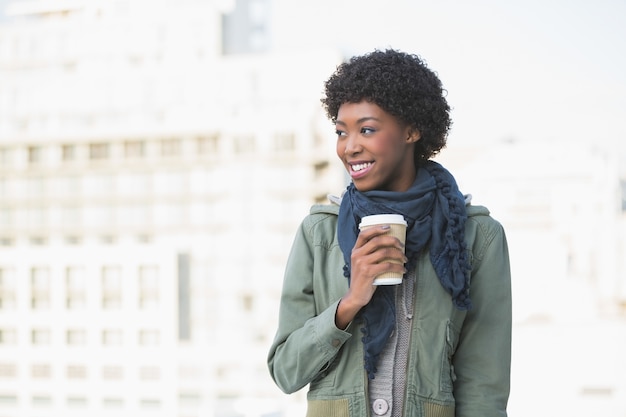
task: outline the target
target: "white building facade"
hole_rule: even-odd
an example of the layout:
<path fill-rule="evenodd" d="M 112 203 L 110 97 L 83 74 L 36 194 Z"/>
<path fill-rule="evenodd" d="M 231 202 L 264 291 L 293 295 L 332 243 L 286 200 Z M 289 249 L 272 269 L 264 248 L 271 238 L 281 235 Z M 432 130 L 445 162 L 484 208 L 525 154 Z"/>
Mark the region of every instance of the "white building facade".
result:
<path fill-rule="evenodd" d="M 187 417 L 302 416 L 303 392 L 290 397 L 279 392 L 268 376 L 265 360 L 275 327 L 284 265 L 296 229 L 311 204 L 343 189 L 346 180 L 334 154 L 333 127 L 325 119 L 319 104 L 323 81 L 343 58 L 333 51 L 309 50 L 287 55 L 267 53 L 224 56 L 220 19 L 233 2 L 193 0 L 48 1 L 13 2 L 0 29 L 0 416 L 27 417 L 91 415 Z M 511 250 L 516 323 L 623 314 L 626 303 L 626 205 L 620 209 L 620 161 L 610 150 L 566 144 L 501 143 L 479 148 L 451 143 L 439 158 L 458 178 L 462 191 L 473 194 L 475 204 L 485 204 L 506 228 Z M 266 35 L 246 41 L 237 36 L 237 48 L 266 49 Z M 256 10 L 249 27 L 255 27 L 260 6 L 249 0 L 243 9 Z"/>
<path fill-rule="evenodd" d="M 508 237 L 512 267 L 514 298 L 514 318 L 519 322 L 530 320 L 565 321 L 606 317 L 618 317 L 623 314 L 626 297 L 625 236 L 626 212 L 621 203 L 619 151 L 593 144 L 573 144 L 566 141 L 555 141 L 543 143 L 528 141 L 504 141 L 475 147 L 469 143 L 442 151 L 441 161 L 454 169 L 463 192 L 474 194 L 474 204 L 485 204 L 491 211 L 493 216 L 503 223 Z"/>
<path fill-rule="evenodd" d="M 325 138 L 332 135 L 332 125 L 325 123 L 318 102 L 323 80 L 340 60 L 334 52 L 310 51 L 300 56 L 221 56 L 220 9 L 216 3 L 201 1 L 18 2 L 8 10 L 13 17 L 0 27 L 0 357 L 0 416 L 98 415 L 221 416 L 284 415 L 301 397 L 285 397 L 271 382 L 264 362 L 274 329 L 283 267 L 296 228 L 311 204 L 342 188 L 344 179 Z"/>

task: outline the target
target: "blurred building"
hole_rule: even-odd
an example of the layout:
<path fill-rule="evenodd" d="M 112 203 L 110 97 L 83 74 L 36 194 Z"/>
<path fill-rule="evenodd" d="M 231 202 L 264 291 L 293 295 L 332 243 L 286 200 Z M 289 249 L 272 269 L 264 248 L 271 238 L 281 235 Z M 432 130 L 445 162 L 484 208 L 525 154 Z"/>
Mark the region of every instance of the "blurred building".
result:
<path fill-rule="evenodd" d="M 323 82 L 342 58 L 335 51 L 305 50 L 287 55 L 272 53 L 270 1 L 138 0 L 23 0 L 11 3 L 0 29 L 0 416 L 23 417 L 90 415 L 189 417 L 282 416 L 300 415 L 304 392 L 291 397 L 281 394 L 269 378 L 264 362 L 275 327 L 284 263 L 296 229 L 312 202 L 324 200 L 327 192 L 339 192 L 344 185 L 343 169 L 335 162 L 332 129 L 318 106 Z M 475 147 L 450 143 L 439 159 L 455 173 L 464 192 L 473 194 L 475 204 L 485 204 L 506 228 L 511 250 L 516 323 L 545 322 L 623 314 L 626 303 L 626 206 L 623 165 L 611 150 L 564 143 L 533 144 L 522 140 Z M 531 389 L 516 394 L 525 400 L 534 394 Z"/>
<path fill-rule="evenodd" d="M 11 3 L 0 32 L 0 416 L 98 415 L 217 416 L 287 415 L 293 399 L 280 394 L 269 378 L 264 359 L 273 335 L 284 263 L 296 228 L 312 203 L 341 188 L 344 180 L 326 137 L 333 134 L 318 105 L 323 81 L 340 59 L 334 52 L 308 51 L 298 56 L 250 55 L 255 44 L 242 41 L 229 24 L 230 41 L 222 40 L 222 15 L 234 13 L 233 4 L 207 1 L 23 1 Z"/>
<path fill-rule="evenodd" d="M 620 167 L 620 154 L 613 149 L 592 143 L 571 145 L 568 141 L 536 142 L 529 140 L 505 140 L 476 148 L 470 142 L 444 150 L 439 159 L 454 169 L 463 192 L 474 194 L 474 204 L 484 204 L 489 208 L 493 216 L 502 222 L 507 232 L 513 277 L 514 303 L 514 318 L 519 322 L 530 320 L 554 321 L 587 320 L 603 317 L 619 317 L 625 313 L 626 299 L 626 210 L 623 204 L 624 190 Z"/>

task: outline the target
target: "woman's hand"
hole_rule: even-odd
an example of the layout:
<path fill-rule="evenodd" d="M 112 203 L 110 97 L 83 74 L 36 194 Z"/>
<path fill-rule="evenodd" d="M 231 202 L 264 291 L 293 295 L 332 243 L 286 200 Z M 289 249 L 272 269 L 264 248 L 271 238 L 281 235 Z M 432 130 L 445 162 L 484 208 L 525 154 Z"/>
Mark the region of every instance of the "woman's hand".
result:
<path fill-rule="evenodd" d="M 397 238 L 386 234 L 389 230 L 389 225 L 383 225 L 362 230 L 359 234 L 351 254 L 351 273 L 349 290 L 341 300 L 338 306 L 335 318 L 336 327 L 344 330 L 354 318 L 360 309 L 370 301 L 376 289 L 373 283 L 375 278 L 385 272 L 394 272 L 401 273 L 405 272 L 404 264 L 407 260 L 404 251 L 404 246 Z"/>

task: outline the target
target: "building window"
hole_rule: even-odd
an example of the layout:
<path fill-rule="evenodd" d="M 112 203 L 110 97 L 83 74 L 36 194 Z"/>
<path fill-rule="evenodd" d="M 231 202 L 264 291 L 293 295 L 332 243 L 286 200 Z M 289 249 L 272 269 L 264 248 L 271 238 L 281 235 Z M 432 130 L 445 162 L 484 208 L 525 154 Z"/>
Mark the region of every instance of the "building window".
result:
<path fill-rule="evenodd" d="M 49 345 L 51 342 L 51 334 L 50 330 L 46 329 L 33 329 L 31 332 L 31 343 L 34 345 Z"/>
<path fill-rule="evenodd" d="M 215 134 L 216 135 L 205 136 L 201 136 L 196 138 L 196 150 L 198 155 L 214 155 L 218 154 L 219 150 L 219 135 Z"/>
<path fill-rule="evenodd" d="M 0 394 L 0 405 L 12 405 L 17 404 L 17 397 L 16 395 L 6 394 Z"/>
<path fill-rule="evenodd" d="M 66 144 L 61 146 L 61 157 L 63 162 L 68 162 L 77 160 L 76 159 L 76 145 Z"/>
<path fill-rule="evenodd" d="M 16 305 L 16 286 L 14 270 L 13 268 L 0 268 L 0 310 L 10 310 L 15 309 Z"/>
<path fill-rule="evenodd" d="M 153 236 L 148 234 L 139 234 L 135 236 L 135 241 L 138 243 L 143 245 L 152 243 L 153 241 Z"/>
<path fill-rule="evenodd" d="M 201 369 L 196 366 L 186 365 L 181 365 L 178 370 L 178 375 L 181 380 L 191 381 L 194 380 L 201 380 L 204 376 Z"/>
<path fill-rule="evenodd" d="M 139 333 L 139 344 L 143 346 L 157 346 L 159 343 L 159 332 L 156 330 L 141 330 Z"/>
<path fill-rule="evenodd" d="M 153 409 L 160 408 L 162 402 L 158 399 L 142 399 L 141 398 L 140 403 L 141 408 L 146 408 Z"/>
<path fill-rule="evenodd" d="M 103 235 L 98 238 L 98 240 L 102 245 L 106 245 L 108 246 L 112 245 L 116 243 L 116 239 L 115 236 L 109 235 Z"/>
<path fill-rule="evenodd" d="M 81 365 L 69 365 L 66 370 L 66 374 L 68 379 L 85 379 L 87 376 L 87 370 L 85 366 Z"/>
<path fill-rule="evenodd" d="M 318 180 L 322 178 L 328 173 L 329 167 L 329 161 L 325 160 L 323 160 L 315 163 L 313 166 L 314 175 L 314 179 Z"/>
<path fill-rule="evenodd" d="M 31 374 L 32 378 L 37 379 L 47 379 L 51 378 L 51 369 L 50 365 L 44 364 L 34 364 L 31 368 Z"/>
<path fill-rule="evenodd" d="M 128 173 L 130 174 L 121 175 L 119 178 L 119 193 L 133 196 L 149 194 L 152 189 L 152 179 L 150 174 L 144 173 Z"/>
<path fill-rule="evenodd" d="M 141 158 L 145 156 L 145 141 L 126 141 L 124 144 L 124 157 L 130 159 Z"/>
<path fill-rule="evenodd" d="M 0 148 L 0 167 L 12 167 L 14 164 L 14 152 L 12 148 Z"/>
<path fill-rule="evenodd" d="M 150 213 L 150 206 L 147 204 L 135 203 L 137 204 L 120 204 L 117 208 L 117 212 L 116 216 L 118 224 L 122 226 L 133 226 L 131 227 L 143 226 L 150 223 L 151 214 Z"/>
<path fill-rule="evenodd" d="M 157 193 L 170 194 L 179 194 L 184 191 L 187 187 L 187 176 L 185 173 L 177 172 L 163 172 L 156 175 L 154 179 L 154 188 Z"/>
<path fill-rule="evenodd" d="M 30 146 L 27 150 L 28 163 L 31 165 L 37 165 L 41 163 L 42 159 L 42 148 L 38 146 Z"/>
<path fill-rule="evenodd" d="M 122 346 L 122 339 L 123 335 L 121 330 L 117 329 L 107 329 L 102 332 L 102 344 L 106 346 Z"/>
<path fill-rule="evenodd" d="M 122 304 L 122 291 L 121 272 L 119 267 L 113 266 L 107 266 L 102 269 L 102 305 L 103 309 L 120 309 Z"/>
<path fill-rule="evenodd" d="M 180 156 L 182 151 L 182 144 L 180 139 L 163 139 L 161 142 L 161 156 L 166 157 L 173 157 Z"/>
<path fill-rule="evenodd" d="M 25 179 L 26 191 L 29 197 L 41 197 L 45 193 L 46 181 L 43 176 L 34 176 Z"/>
<path fill-rule="evenodd" d="M 63 226 L 71 227 L 72 226 L 77 226 L 81 224 L 81 211 L 80 207 L 73 205 L 63 205 L 61 208 L 61 222 Z"/>
<path fill-rule="evenodd" d="M 6 207 L 2 207 L 1 209 L 0 207 L 0 225 L 7 228 L 13 226 L 14 226 L 15 210 L 11 208 Z"/>
<path fill-rule="evenodd" d="M 248 294 L 243 294 L 241 297 L 241 306 L 243 310 L 249 313 L 253 311 L 254 303 L 254 298 L 253 294 L 246 293 Z"/>
<path fill-rule="evenodd" d="M 83 408 L 87 406 L 87 399 L 84 397 L 69 397 L 66 399 L 66 403 L 69 408 Z"/>
<path fill-rule="evenodd" d="M 0 363 L 0 378 L 15 378 L 17 375 L 17 368 L 15 364 L 7 363 Z"/>
<path fill-rule="evenodd" d="M 69 175 L 67 176 L 62 176 L 58 177 L 57 182 L 57 188 L 59 193 L 64 196 L 76 196 L 80 194 L 81 188 L 81 183 L 82 177 L 77 175 Z"/>
<path fill-rule="evenodd" d="M 46 212 L 45 208 L 41 207 L 30 207 L 32 208 L 27 208 L 23 210 L 24 217 L 26 221 L 26 225 L 24 226 L 34 229 L 41 229 L 45 225 L 46 221 L 45 216 Z"/>
<path fill-rule="evenodd" d="M 160 368 L 155 366 L 144 366 L 139 369 L 139 376 L 140 380 L 159 380 L 160 378 Z"/>
<path fill-rule="evenodd" d="M 40 407 L 48 407 L 52 404 L 52 400 L 51 397 L 47 396 L 33 396 L 31 400 L 33 406 Z"/>
<path fill-rule="evenodd" d="M 123 379 L 123 370 L 121 366 L 104 366 L 102 369 L 102 378 L 105 380 L 119 380 Z"/>
<path fill-rule="evenodd" d="M 178 341 L 191 340 L 191 303 L 190 305 L 191 293 L 190 264 L 190 257 L 189 253 L 179 253 L 177 257 L 177 275 L 178 309 Z"/>
<path fill-rule="evenodd" d="M 75 346 L 78 345 L 86 345 L 86 331 L 84 330 L 72 329 L 67 331 L 66 336 L 66 341 L 67 345 Z"/>
<path fill-rule="evenodd" d="M 85 206 L 83 210 L 84 214 L 85 225 L 95 227 L 101 227 L 104 225 L 111 225 L 115 223 L 116 216 L 113 204 L 100 203 L 92 206 Z"/>
<path fill-rule="evenodd" d="M 103 401 L 103 407 L 106 409 L 116 408 L 114 409 L 123 408 L 124 406 L 124 400 L 121 398 L 104 398 Z"/>
<path fill-rule="evenodd" d="M 155 203 L 154 208 L 154 223 L 160 226 L 170 226 L 182 224 L 185 224 L 187 218 L 186 213 L 187 205 L 180 202 L 165 202 L 161 203 Z"/>
<path fill-rule="evenodd" d="M 32 236 L 30 237 L 29 238 L 29 244 L 33 246 L 42 246 L 46 245 L 47 241 L 45 237 L 39 236 Z"/>
<path fill-rule="evenodd" d="M 84 175 L 84 194 L 91 196 L 99 196 L 111 193 L 115 191 L 115 177 L 110 174 L 95 174 L 91 175 Z"/>
<path fill-rule="evenodd" d="M 31 307 L 36 310 L 47 309 L 50 307 L 50 280 L 48 267 L 36 267 L 31 269 Z"/>
<path fill-rule="evenodd" d="M 295 150 L 296 142 L 296 138 L 293 132 L 287 133 L 276 133 L 274 137 L 274 151 L 291 151 Z"/>
<path fill-rule="evenodd" d="M 94 143 L 89 145 L 89 158 L 92 160 L 104 160 L 109 158 L 109 143 Z"/>
<path fill-rule="evenodd" d="M 158 267 L 154 266 L 143 266 L 139 268 L 139 305 L 141 309 L 157 309 L 159 304 L 159 280 Z"/>
<path fill-rule="evenodd" d="M 202 397 L 200 393 L 196 392 L 179 392 L 179 405 L 185 407 L 197 407 L 201 405 L 202 401 Z"/>
<path fill-rule="evenodd" d="M 249 154 L 255 152 L 255 138 L 251 135 L 238 135 L 240 136 L 235 136 L 233 141 L 234 151 L 237 154 Z"/>
<path fill-rule="evenodd" d="M 622 180 L 620 181 L 621 185 L 621 203 L 622 211 L 625 212 L 626 212 L 626 180 Z"/>
<path fill-rule="evenodd" d="M 86 303 L 86 279 L 84 267 L 74 266 L 66 268 L 66 307 L 69 309 L 81 309 L 85 307 Z"/>
<path fill-rule="evenodd" d="M 82 241 L 81 237 L 77 236 L 65 236 L 64 239 L 64 243 L 69 246 L 79 246 Z"/>

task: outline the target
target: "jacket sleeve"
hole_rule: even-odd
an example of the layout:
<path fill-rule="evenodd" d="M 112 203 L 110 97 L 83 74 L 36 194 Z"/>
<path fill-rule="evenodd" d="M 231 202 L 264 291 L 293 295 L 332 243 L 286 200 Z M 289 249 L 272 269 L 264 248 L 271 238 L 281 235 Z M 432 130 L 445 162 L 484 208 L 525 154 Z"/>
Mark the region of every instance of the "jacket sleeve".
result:
<path fill-rule="evenodd" d="M 458 345 L 453 358 L 453 364 L 456 377 L 454 384 L 454 393 L 456 405 L 456 417 L 505 417 L 510 387 L 510 377 L 512 314 L 511 279 L 508 249 L 505 234 L 501 225 L 491 218 L 484 216 L 479 222 L 473 249 L 474 257 L 470 291 L 473 307 L 467 314 L 462 328 Z"/>
<path fill-rule="evenodd" d="M 280 389 L 286 393 L 292 393 L 302 388 L 314 379 L 327 368 L 351 334 L 335 327 L 335 315 L 339 300 L 332 303 L 322 311 L 317 312 L 314 288 L 315 264 L 323 264 L 323 260 L 314 260 L 314 256 L 323 256 L 326 249 L 316 246 L 313 242 L 313 229 L 303 222 L 296 235 L 286 267 L 280 304 L 278 328 L 268 356 L 268 365 L 271 376 Z"/>

